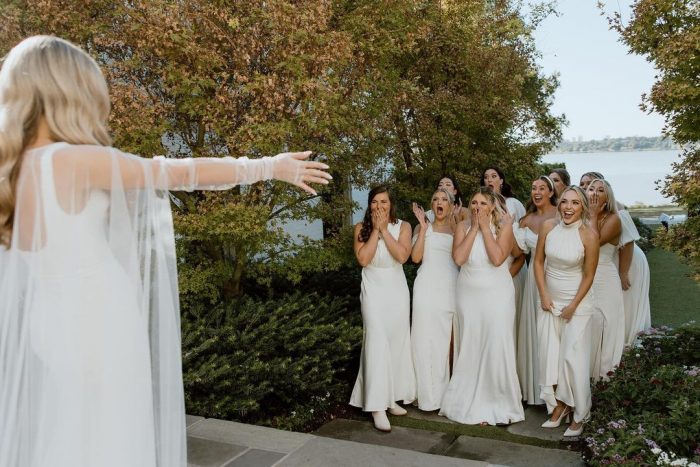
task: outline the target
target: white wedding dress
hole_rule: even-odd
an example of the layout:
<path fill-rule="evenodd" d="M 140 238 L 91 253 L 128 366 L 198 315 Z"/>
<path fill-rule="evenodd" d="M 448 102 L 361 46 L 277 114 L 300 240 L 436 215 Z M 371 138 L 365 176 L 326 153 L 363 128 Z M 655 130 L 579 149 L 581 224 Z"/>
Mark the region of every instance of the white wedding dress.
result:
<path fill-rule="evenodd" d="M 517 372 L 512 321 L 515 315 L 514 287 L 506 262 L 497 267 L 488 258 L 482 233 L 478 232 L 467 261 L 461 268 L 457 283 L 457 316 L 459 333 L 454 338 L 459 341 L 459 352 L 454 362 L 453 374 L 443 398 L 440 414 L 460 423 L 471 424 L 487 423 L 491 425 L 513 423 L 524 420 L 524 415 Z"/>
<path fill-rule="evenodd" d="M 24 152 L 17 188 L 11 247 L 0 251 L 0 467 L 184 467 L 186 463 L 185 419 L 180 340 L 180 323 L 174 236 L 168 190 L 221 189 L 254 178 L 252 165 L 244 159 L 144 159 L 108 147 L 67 144 L 59 142 Z M 221 185 L 203 186 L 199 181 L 221 180 Z"/>
<path fill-rule="evenodd" d="M 452 258 L 453 235 L 446 233 L 434 232 L 432 224 L 428 224 L 425 239 L 423 258 L 414 283 L 413 292 L 413 308 L 411 334 L 411 344 L 416 377 L 416 395 L 419 409 L 429 411 L 438 409 L 450 378 L 449 359 L 450 342 L 453 328 L 453 320 L 456 310 L 455 298 L 457 277 L 459 270 Z"/>
<path fill-rule="evenodd" d="M 395 260 L 388 250 L 384 241 L 380 239 L 374 256 L 370 264 L 363 268 L 360 298 L 363 322 L 363 340 L 358 375 L 351 395 L 350 404 L 369 412 L 380 411 L 396 407 L 395 401 L 401 400 L 405 403 L 411 403 L 415 398 L 415 376 L 411 352 L 409 314 L 410 316 L 410 296 L 402 264 Z M 399 238 L 402 220 L 398 220 L 396 224 L 389 224 L 388 231 L 395 239 Z"/>

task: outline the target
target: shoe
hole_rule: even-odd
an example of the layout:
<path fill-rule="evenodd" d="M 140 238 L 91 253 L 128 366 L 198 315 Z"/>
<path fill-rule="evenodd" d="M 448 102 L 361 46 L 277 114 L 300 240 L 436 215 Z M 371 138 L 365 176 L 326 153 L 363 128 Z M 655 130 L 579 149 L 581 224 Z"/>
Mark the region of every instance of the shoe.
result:
<path fill-rule="evenodd" d="M 572 429 L 571 427 L 567 428 L 563 436 L 568 437 L 577 437 L 581 435 L 583 431 L 584 427 L 584 426 L 590 419 L 590 412 L 589 414 L 585 416 L 583 420 L 580 423 L 580 427 L 577 429 Z M 575 423 L 575 421 L 572 417 L 572 423 Z"/>
<path fill-rule="evenodd" d="M 541 426 L 541 427 L 546 428 L 554 428 L 559 427 L 563 419 L 566 417 L 566 421 L 568 422 L 571 411 L 567 406 L 561 413 L 557 420 L 551 421 L 553 420 L 548 420 L 544 422 Z"/>
<path fill-rule="evenodd" d="M 391 426 L 385 411 L 376 411 L 371 413 L 373 418 L 375 428 L 380 431 L 387 432 L 391 432 Z"/>
<path fill-rule="evenodd" d="M 563 436 L 566 437 L 576 437 L 581 435 L 583 431 L 584 427 L 584 423 L 582 421 L 578 429 L 573 429 L 570 427 L 566 430 Z"/>
<path fill-rule="evenodd" d="M 388 409 L 389 414 L 393 415 L 394 416 L 403 416 L 407 414 L 407 410 L 402 407 L 398 405 L 396 405 L 396 407 Z"/>

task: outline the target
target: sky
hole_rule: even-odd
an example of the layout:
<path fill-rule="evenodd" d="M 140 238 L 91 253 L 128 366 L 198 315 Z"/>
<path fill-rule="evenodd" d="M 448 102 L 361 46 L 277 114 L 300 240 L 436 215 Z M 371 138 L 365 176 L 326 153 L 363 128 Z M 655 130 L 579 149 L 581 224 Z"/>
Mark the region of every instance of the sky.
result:
<path fill-rule="evenodd" d="M 554 114 L 565 114 L 570 124 L 563 129 L 564 139 L 601 139 L 607 137 L 646 136 L 660 136 L 664 121 L 659 114 L 646 114 L 639 109 L 642 94 L 649 91 L 654 81 L 655 71 L 652 65 L 641 56 L 628 54 L 626 46 L 618 41 L 619 36 L 617 32 L 610 30 L 606 17 L 601 16 L 595 0 L 557 0 L 558 16 L 551 15 L 540 24 L 535 34 L 537 46 L 542 55 L 539 63 L 546 74 L 559 73 L 560 86 L 556 93 L 552 110 Z M 624 21 L 629 21 L 631 0 L 605 0 L 607 12 L 620 11 Z"/>

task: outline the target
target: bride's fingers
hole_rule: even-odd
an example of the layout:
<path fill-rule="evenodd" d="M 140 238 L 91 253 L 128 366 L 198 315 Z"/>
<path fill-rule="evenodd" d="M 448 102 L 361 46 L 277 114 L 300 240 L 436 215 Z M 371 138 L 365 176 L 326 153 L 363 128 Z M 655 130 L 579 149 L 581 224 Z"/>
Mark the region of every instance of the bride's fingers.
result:
<path fill-rule="evenodd" d="M 295 185 L 301 188 L 305 191 L 315 196 L 317 196 L 317 192 L 312 188 L 305 183 L 303 182 L 299 182 L 301 183 L 295 184 Z"/>
<path fill-rule="evenodd" d="M 303 176 L 310 176 L 319 178 L 323 178 L 328 180 L 332 180 L 333 178 L 330 174 L 322 170 L 315 169 L 311 168 L 306 168 L 303 173 Z"/>
<path fill-rule="evenodd" d="M 304 164 L 305 169 L 309 170 L 310 169 L 315 169 L 326 170 L 330 168 L 327 164 L 321 162 L 311 161 L 305 161 Z"/>
<path fill-rule="evenodd" d="M 303 176 L 302 177 L 302 181 L 308 183 L 317 183 L 326 185 L 329 184 L 329 180 L 326 178 L 319 176 L 309 175 L 305 175 Z"/>
<path fill-rule="evenodd" d="M 287 154 L 291 157 L 298 160 L 303 160 L 308 158 L 312 153 L 312 151 L 306 151 L 302 152 L 295 152 L 285 153 Z"/>

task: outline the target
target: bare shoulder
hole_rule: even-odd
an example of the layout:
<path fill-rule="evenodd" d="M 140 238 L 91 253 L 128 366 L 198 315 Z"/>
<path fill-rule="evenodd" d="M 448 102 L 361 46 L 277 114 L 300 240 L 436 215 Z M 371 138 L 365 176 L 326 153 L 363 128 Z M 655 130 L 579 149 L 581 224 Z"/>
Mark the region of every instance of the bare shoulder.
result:
<path fill-rule="evenodd" d="M 584 243 L 597 243 L 599 240 L 599 236 L 597 232 L 596 232 L 584 223 L 579 229 L 579 231 L 581 238 Z"/>
<path fill-rule="evenodd" d="M 545 234 L 552 230 L 559 222 L 560 221 L 556 218 L 546 219 L 542 224 L 541 229 L 541 234 Z"/>
<path fill-rule="evenodd" d="M 521 218 L 519 222 L 519 226 L 522 228 L 529 227 L 529 223 L 532 216 L 531 217 L 531 213 L 527 213 L 526 215 Z"/>

